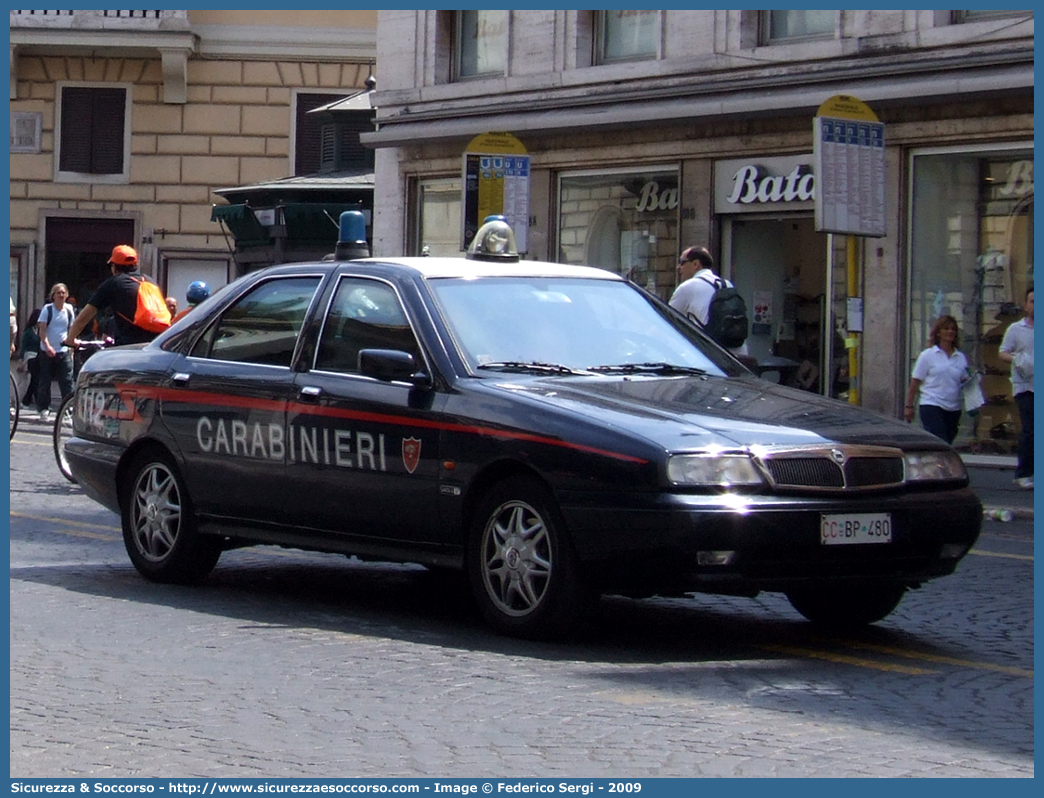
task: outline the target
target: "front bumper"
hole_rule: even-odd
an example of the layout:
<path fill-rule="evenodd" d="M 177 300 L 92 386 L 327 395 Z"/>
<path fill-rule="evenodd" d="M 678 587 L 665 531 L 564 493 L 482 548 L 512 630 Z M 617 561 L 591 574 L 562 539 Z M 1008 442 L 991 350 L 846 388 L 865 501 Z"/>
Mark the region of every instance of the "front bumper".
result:
<path fill-rule="evenodd" d="M 799 586 L 865 582 L 892 582 L 911 586 L 951 572 L 977 539 L 982 525 L 982 503 L 968 487 L 942 490 L 821 497 L 666 494 L 621 496 L 573 494 L 560 497 L 563 514 L 587 577 L 599 590 L 637 595 L 712 592 L 752 595 L 760 591 L 784 591 Z M 892 542 L 831 546 L 819 542 L 822 514 L 889 513 L 892 520 Z M 732 552 L 725 564 L 708 564 L 709 553 Z"/>

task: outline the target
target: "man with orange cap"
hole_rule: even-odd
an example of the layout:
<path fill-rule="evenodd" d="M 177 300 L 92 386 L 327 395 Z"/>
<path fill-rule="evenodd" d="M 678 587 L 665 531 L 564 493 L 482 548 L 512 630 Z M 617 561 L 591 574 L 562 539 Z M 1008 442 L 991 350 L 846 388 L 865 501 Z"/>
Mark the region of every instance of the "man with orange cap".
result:
<path fill-rule="evenodd" d="M 138 255 L 135 249 L 127 245 L 118 245 L 113 250 L 108 262 L 112 275 L 101 283 L 88 302 L 78 314 L 69 330 L 66 343 L 70 345 L 90 323 L 99 311 L 112 307 L 115 324 L 115 341 L 118 345 L 151 341 L 158 334 L 135 326 L 133 322 L 137 308 L 139 284 L 141 280 L 153 281 L 138 271 Z"/>

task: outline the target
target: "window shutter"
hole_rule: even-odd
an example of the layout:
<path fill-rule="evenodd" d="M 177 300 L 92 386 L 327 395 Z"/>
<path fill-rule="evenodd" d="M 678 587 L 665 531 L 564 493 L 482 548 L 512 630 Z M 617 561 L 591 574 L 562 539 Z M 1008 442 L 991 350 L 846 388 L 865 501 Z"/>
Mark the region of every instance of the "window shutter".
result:
<path fill-rule="evenodd" d="M 330 102 L 335 96 L 323 94 L 297 94 L 295 153 L 295 175 L 309 174 L 319 172 L 322 161 L 322 126 L 314 115 L 309 115 L 308 111 Z"/>
<path fill-rule="evenodd" d="M 374 128 L 370 113 L 364 112 L 347 114 L 340 127 L 339 135 L 340 141 L 340 168 L 374 169 L 375 160 L 375 151 L 364 146 L 360 140 L 360 134 L 366 132 L 372 132 Z"/>
<path fill-rule="evenodd" d="M 91 156 L 91 132 L 90 125 L 92 117 L 90 93 L 90 89 L 66 87 L 62 90 L 61 154 L 59 167 L 60 171 L 86 173 L 90 172 Z"/>
<path fill-rule="evenodd" d="M 64 87 L 62 91 L 62 107 L 60 171 L 93 174 L 121 174 L 124 169 L 124 133 L 126 90 L 119 88 Z"/>
<path fill-rule="evenodd" d="M 124 129 L 126 92 L 122 89 L 93 89 L 92 143 L 92 167 L 90 171 L 95 174 L 121 174 L 124 169 Z"/>
<path fill-rule="evenodd" d="M 321 159 L 320 170 L 326 172 L 335 170 L 338 166 L 336 149 L 338 136 L 338 126 L 333 124 L 324 124 L 321 129 Z"/>

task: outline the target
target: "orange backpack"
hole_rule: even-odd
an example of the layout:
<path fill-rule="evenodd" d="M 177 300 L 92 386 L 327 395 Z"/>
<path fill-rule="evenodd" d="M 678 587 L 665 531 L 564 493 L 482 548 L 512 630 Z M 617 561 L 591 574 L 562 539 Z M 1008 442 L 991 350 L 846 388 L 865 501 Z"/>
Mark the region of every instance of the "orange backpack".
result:
<path fill-rule="evenodd" d="M 133 325 L 150 332 L 158 333 L 167 329 L 171 323 L 171 314 L 166 305 L 164 296 L 158 286 L 143 277 L 140 280 L 132 277 L 138 283 L 137 304 L 134 319 L 128 319 Z"/>

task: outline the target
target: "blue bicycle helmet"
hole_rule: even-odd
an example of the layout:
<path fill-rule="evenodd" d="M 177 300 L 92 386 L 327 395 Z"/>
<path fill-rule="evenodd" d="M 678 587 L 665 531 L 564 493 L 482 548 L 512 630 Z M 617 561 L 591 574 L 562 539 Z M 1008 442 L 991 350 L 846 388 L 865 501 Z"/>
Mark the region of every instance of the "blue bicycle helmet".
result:
<path fill-rule="evenodd" d="M 186 297 L 187 301 L 193 305 L 198 304 L 208 298 L 210 293 L 209 289 L 206 283 L 202 281 L 194 281 L 189 286 L 187 290 Z"/>

